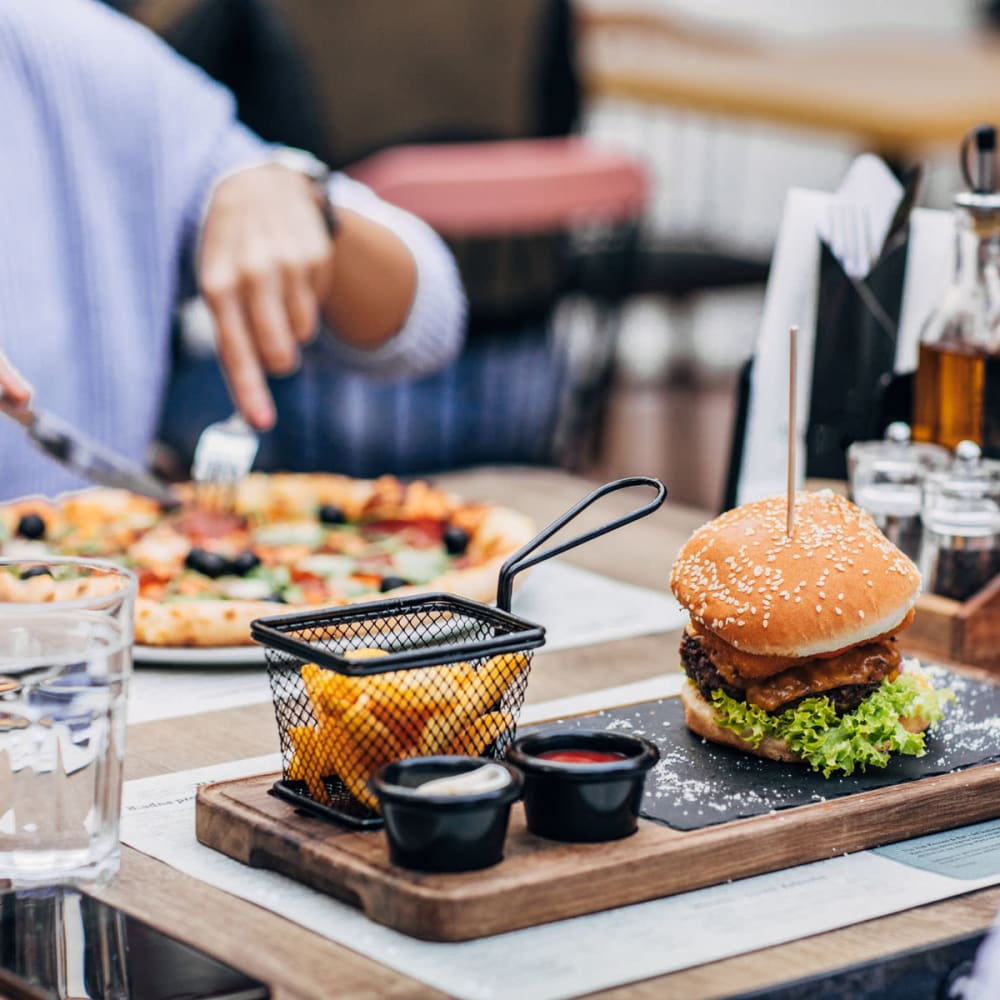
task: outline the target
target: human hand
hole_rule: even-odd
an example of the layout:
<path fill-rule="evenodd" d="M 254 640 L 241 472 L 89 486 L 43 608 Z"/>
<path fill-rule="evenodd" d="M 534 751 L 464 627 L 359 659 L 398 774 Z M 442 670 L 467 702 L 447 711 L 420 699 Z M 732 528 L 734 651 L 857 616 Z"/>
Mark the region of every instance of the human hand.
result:
<path fill-rule="evenodd" d="M 9 361 L 4 353 L 0 351 L 0 399 L 6 409 L 11 410 L 21 409 L 27 406 L 30 401 L 32 391 L 31 387 Z"/>
<path fill-rule="evenodd" d="M 328 278 L 333 249 L 311 180 L 280 165 L 269 164 L 243 170 L 225 179 L 214 192 L 204 226 L 198 268 L 200 289 L 215 319 L 219 358 L 236 405 L 250 424 L 263 431 L 275 423 L 275 407 L 266 383 L 266 373 L 284 376 L 297 370 L 301 347 L 312 339 L 317 329 L 319 306 Z"/>

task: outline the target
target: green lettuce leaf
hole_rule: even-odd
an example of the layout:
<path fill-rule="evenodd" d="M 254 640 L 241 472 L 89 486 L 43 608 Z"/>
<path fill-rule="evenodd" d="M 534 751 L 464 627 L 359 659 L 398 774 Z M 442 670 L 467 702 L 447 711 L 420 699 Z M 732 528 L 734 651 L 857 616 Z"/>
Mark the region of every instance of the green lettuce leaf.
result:
<path fill-rule="evenodd" d="M 850 775 L 856 770 L 865 771 L 869 766 L 885 767 L 893 752 L 921 757 L 925 752 L 924 733 L 910 733 L 900 723 L 900 717 L 922 717 L 931 727 L 941 720 L 945 705 L 955 698 L 949 689 L 935 689 L 922 671 L 911 669 L 892 680 L 886 680 L 852 712 L 838 716 L 829 698 L 821 696 L 807 698 L 791 709 L 773 715 L 756 706 L 735 700 L 720 690 L 713 691 L 711 699 L 718 723 L 738 735 L 756 748 L 766 735 L 781 739 L 816 770 L 829 777 L 836 772 Z"/>

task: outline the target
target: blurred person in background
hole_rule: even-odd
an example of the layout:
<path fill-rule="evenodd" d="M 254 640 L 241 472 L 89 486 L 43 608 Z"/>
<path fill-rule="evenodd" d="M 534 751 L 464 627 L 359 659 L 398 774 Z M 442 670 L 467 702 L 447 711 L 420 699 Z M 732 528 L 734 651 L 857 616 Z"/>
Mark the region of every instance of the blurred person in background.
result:
<path fill-rule="evenodd" d="M 233 97 L 143 28 L 94 0 L 0 0 L 0 92 L 4 96 L 3 157 L 0 161 L 0 214 L 4 243 L 0 255 L 0 347 L 9 361 L 0 365 L 0 389 L 14 403 L 23 403 L 33 385 L 37 402 L 133 460 L 142 461 L 157 430 L 170 362 L 172 314 L 178 298 L 200 290 L 213 317 L 217 353 L 233 400 L 251 424 L 264 431 L 275 423 L 276 407 L 266 375 L 283 376 L 316 365 L 396 379 L 419 377 L 451 363 L 461 348 L 465 301 L 451 255 L 429 228 L 339 173 L 325 180 L 321 163 L 267 145 L 236 120 Z M 81 484 L 30 446 L 19 428 L 7 420 L 0 425 L 0 496 L 55 491 Z M 189 398 L 190 418 L 200 427 L 217 415 L 200 412 L 201 399 Z"/>
<path fill-rule="evenodd" d="M 136 0 L 127 10 L 235 94 L 240 119 L 265 139 L 304 149 L 348 173 L 369 155 L 413 142 L 422 145 L 564 136 L 575 128 L 581 102 L 568 0 L 506 0 L 502 5 L 469 0 L 422 0 L 416 5 L 380 0 Z M 551 314 L 570 272 L 565 233 L 548 231 L 516 239 L 489 233 L 452 242 L 469 300 L 466 346 L 456 363 L 436 374 L 407 382 L 366 378 L 337 365 L 307 364 L 293 377 L 273 385 L 280 416 L 274 432 L 263 439 L 258 468 L 308 469 L 321 465 L 362 477 L 388 472 L 406 475 L 486 463 L 555 463 L 557 430 L 570 410 L 565 346 L 558 343 Z M 200 308 L 184 308 L 178 332 L 161 437 L 183 461 L 189 460 L 202 426 L 193 416 L 211 408 L 211 419 L 225 417 L 225 396 Z"/>

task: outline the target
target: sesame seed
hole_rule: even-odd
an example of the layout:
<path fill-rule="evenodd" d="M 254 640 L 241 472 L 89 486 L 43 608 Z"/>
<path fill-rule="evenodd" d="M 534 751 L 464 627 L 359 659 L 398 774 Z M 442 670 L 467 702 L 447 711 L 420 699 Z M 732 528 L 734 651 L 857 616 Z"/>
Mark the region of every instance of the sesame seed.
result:
<path fill-rule="evenodd" d="M 817 613 L 821 613 L 822 611 L 822 606 L 817 604 L 815 609 Z"/>
<path fill-rule="evenodd" d="M 842 609 L 839 607 L 835 607 L 835 612 L 838 616 L 843 614 L 842 613 Z"/>
<path fill-rule="evenodd" d="M 858 614 L 859 618 L 864 618 L 865 614 L 864 610 L 859 609 Z"/>

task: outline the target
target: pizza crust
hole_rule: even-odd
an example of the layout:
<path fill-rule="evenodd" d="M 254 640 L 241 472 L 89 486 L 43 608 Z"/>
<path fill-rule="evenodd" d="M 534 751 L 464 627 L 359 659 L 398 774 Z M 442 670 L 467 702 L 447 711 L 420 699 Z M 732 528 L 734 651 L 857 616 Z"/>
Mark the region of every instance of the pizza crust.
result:
<path fill-rule="evenodd" d="M 141 596 L 136 601 L 135 624 L 135 639 L 140 645 L 182 647 L 216 647 L 250 645 L 250 624 L 254 619 L 287 611 L 292 612 L 300 609 L 272 602 L 229 601 L 219 600 L 194 600 L 171 603 L 158 602 Z"/>

